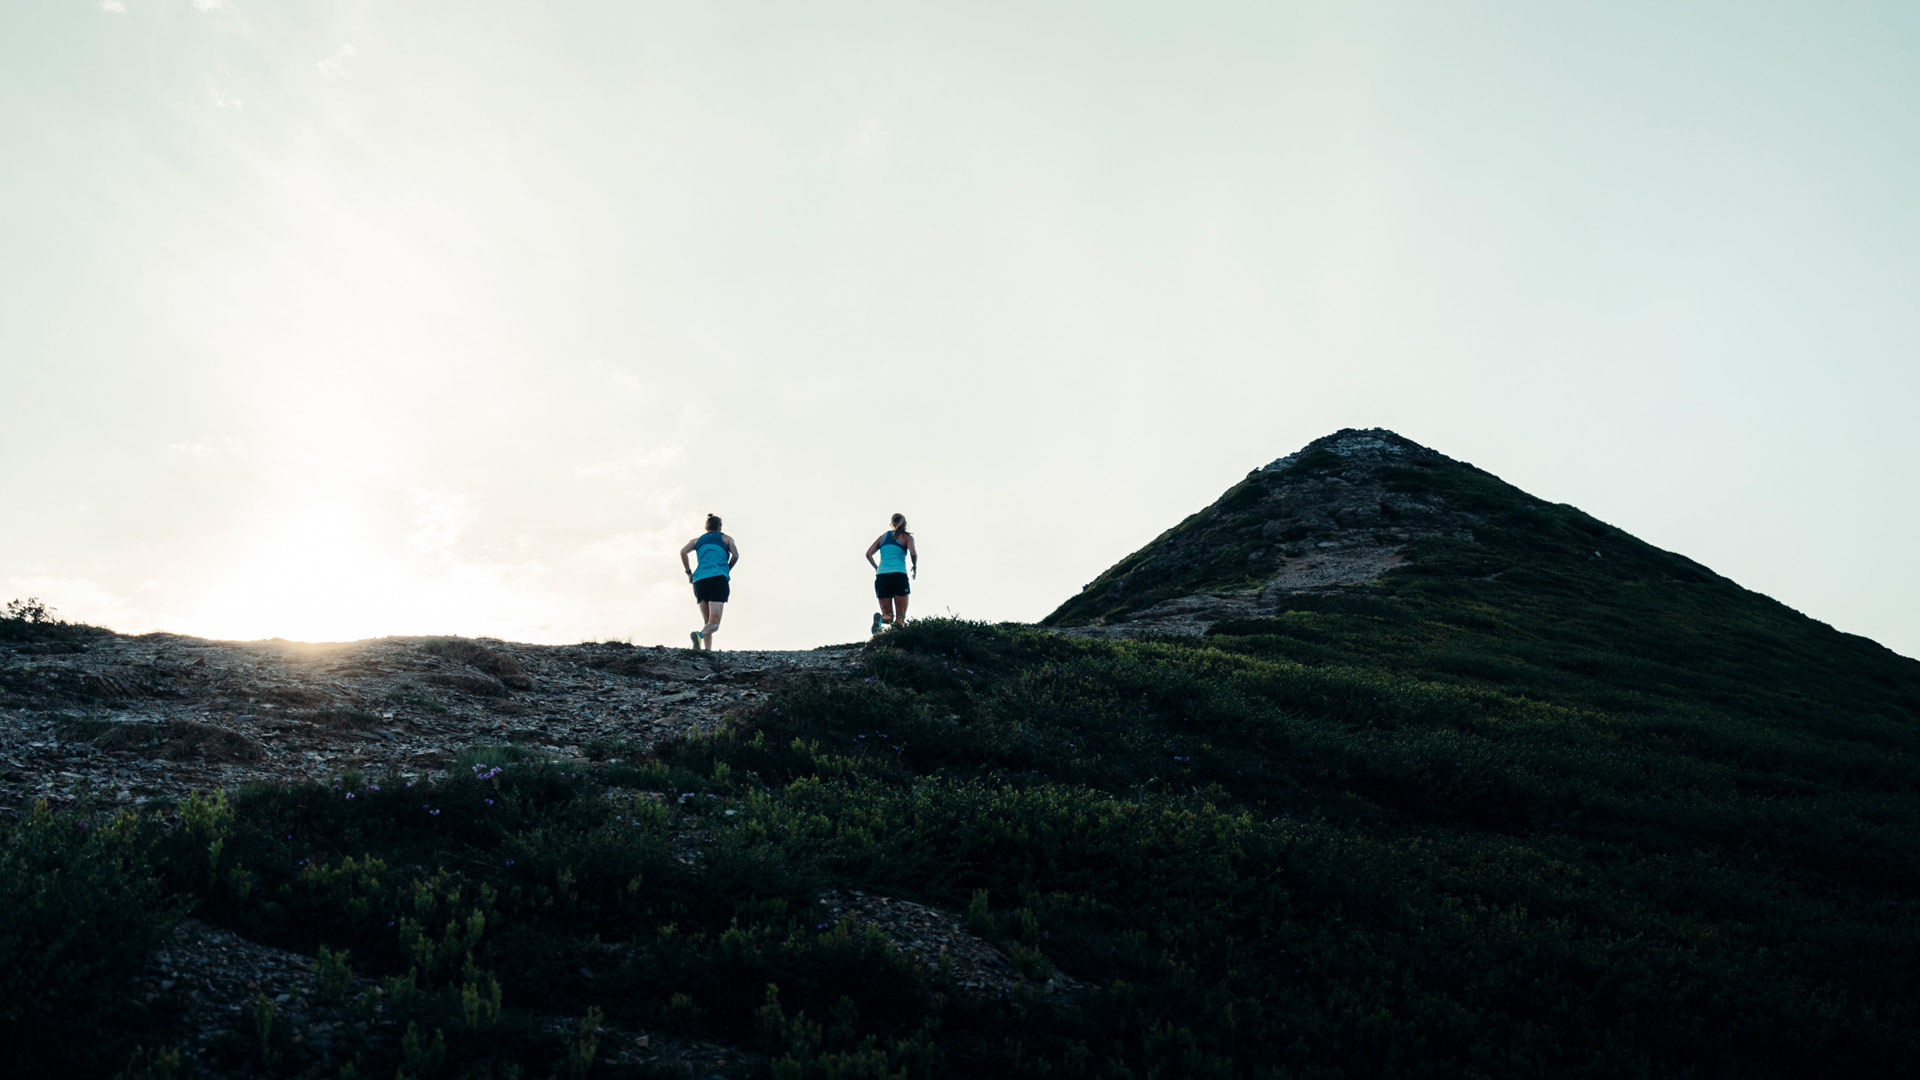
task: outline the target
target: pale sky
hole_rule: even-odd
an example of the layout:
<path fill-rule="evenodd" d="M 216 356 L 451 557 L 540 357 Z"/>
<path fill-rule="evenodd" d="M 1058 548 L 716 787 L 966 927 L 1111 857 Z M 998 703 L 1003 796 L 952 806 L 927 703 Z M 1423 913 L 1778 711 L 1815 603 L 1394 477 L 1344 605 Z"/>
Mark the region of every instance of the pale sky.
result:
<path fill-rule="evenodd" d="M 1909 3 L 646 3 L 633 0 L 9 0 L 0 6 L 0 599 L 37 595 L 69 617 L 125 630 L 322 640 L 407 632 L 683 644 L 697 617 L 675 553 L 714 510 L 743 549 L 722 647 L 802 647 L 861 638 L 874 607 L 864 550 L 896 509 L 909 515 L 923 554 L 911 612 L 1030 621 L 1253 469 L 1341 426 L 1383 426 L 1676 551 L 1832 625 L 1920 656 L 1920 468 L 1920 5 Z"/>

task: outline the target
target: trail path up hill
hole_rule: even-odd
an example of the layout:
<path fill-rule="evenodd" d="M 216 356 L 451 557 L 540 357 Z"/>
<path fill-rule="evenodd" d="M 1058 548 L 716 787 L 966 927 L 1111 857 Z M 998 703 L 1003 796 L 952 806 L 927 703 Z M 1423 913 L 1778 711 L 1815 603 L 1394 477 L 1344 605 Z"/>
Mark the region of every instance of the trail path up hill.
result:
<path fill-rule="evenodd" d="M 709 653 L 617 643 L 543 646 L 484 639 L 395 637 L 334 644 L 215 641 L 169 634 L 105 635 L 83 641 L 0 647 L 0 809 L 16 812 L 40 797 L 63 803 L 83 789 L 104 802 L 132 804 L 259 781 L 320 780 L 349 769 L 417 776 L 441 768 L 471 746 L 512 742 L 573 756 L 594 740 L 626 740 L 641 747 L 713 726 L 730 710 L 759 702 L 782 680 L 849 669 L 858 662 L 858 645 L 803 651 L 724 651 Z"/>

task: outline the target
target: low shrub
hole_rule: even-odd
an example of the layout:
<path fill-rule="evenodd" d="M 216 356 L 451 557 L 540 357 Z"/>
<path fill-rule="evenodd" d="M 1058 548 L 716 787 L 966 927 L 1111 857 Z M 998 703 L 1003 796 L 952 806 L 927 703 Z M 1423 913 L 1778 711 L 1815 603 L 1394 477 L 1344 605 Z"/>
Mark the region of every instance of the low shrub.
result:
<path fill-rule="evenodd" d="M 119 1066 L 135 1048 L 133 1040 L 150 1025 L 132 985 L 150 953 L 177 919 L 181 905 L 163 893 L 153 867 L 154 826 L 133 817 L 51 812 L 42 804 L 22 821 L 0 827 L 0 934 L 0 1071 L 10 1076 L 99 1074 Z"/>
<path fill-rule="evenodd" d="M 33 643 L 77 643 L 106 634 L 102 628 L 57 619 L 54 610 L 37 598 L 9 600 L 0 611 L 0 643 L 18 644 Z"/>
<path fill-rule="evenodd" d="M 431 638 L 421 644 L 423 652 L 466 666 L 490 676 L 507 689 L 531 689 L 534 683 L 517 659 L 504 649 L 463 638 Z"/>

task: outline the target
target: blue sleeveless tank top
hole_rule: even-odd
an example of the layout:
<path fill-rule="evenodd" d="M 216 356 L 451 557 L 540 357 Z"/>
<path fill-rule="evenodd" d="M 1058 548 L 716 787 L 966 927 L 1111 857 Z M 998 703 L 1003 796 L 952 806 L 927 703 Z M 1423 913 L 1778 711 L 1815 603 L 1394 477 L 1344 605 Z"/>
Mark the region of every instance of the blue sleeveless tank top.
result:
<path fill-rule="evenodd" d="M 691 579 L 695 581 L 716 576 L 729 577 L 729 553 L 721 532 L 705 532 L 696 542 L 697 565 Z"/>
<path fill-rule="evenodd" d="M 895 533 L 891 530 L 882 536 L 878 553 L 879 559 L 877 574 L 897 573 L 905 573 L 907 569 L 907 551 L 903 542 L 897 538 Z"/>

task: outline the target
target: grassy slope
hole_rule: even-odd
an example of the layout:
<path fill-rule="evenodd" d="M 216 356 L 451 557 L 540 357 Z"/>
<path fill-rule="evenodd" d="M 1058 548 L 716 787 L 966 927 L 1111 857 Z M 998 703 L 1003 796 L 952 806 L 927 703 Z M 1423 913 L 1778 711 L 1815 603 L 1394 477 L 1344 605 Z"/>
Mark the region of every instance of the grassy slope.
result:
<path fill-rule="evenodd" d="M 253 937 L 300 949 L 347 947 L 356 968 L 418 986 L 383 1014 L 447 1033 L 445 1076 L 524 1062 L 535 1076 L 565 1066 L 566 1046 L 533 1018 L 603 1008 L 609 1021 L 741 1042 L 786 1062 L 784 1075 L 1146 1076 L 1887 1074 L 1920 1062 L 1913 958 L 1920 947 L 1913 716 L 1920 688 L 1904 661 L 1846 707 L 1801 720 L 1801 697 L 1716 674 L 1711 657 L 1639 682 L 1560 668 L 1554 638 L 1527 645 L 1508 624 L 1463 629 L 1405 613 L 1441 599 L 1371 594 L 1200 641 L 1094 642 L 1019 628 L 928 622 L 883 638 L 859 677 L 798 687 L 720 734 L 672 746 L 658 759 L 547 765 L 502 752 L 503 772 L 423 787 L 358 782 L 249 792 L 221 816 L 127 840 L 175 900 Z M 883 944 L 823 920 L 812 901 L 823 886 L 857 887 L 963 909 L 1037 981 L 1055 966 L 1103 988 L 1080 1002 L 956 998 Z M 459 994 L 502 985 L 503 1017 L 469 1024 Z M 221 1052 L 236 1070 L 258 1055 L 244 1018 Z M 1582 656 L 1638 670 L 1639 644 Z M 1479 666 L 1462 633 L 1505 644 Z M 394 1047 L 366 1049 L 370 1065 L 406 1064 Z M 59 1031 L 66 1013 L 18 1019 Z M 692 837 L 704 854 L 697 866 L 677 858 Z M 299 1044 L 281 1042 L 282 1066 L 299 1064 Z"/>
<path fill-rule="evenodd" d="M 884 637 L 852 680 L 801 685 L 720 732 L 646 758 L 575 766 L 506 759 L 503 773 L 420 788 L 313 787 L 249 792 L 226 819 L 108 839 L 29 831 L 8 848 L 45 861 L 50 836 L 100 858 L 146 863 L 161 893 L 257 938 L 298 948 L 347 947 L 359 971 L 413 978 L 421 989 L 386 1013 L 448 1034 L 444 1076 L 526 1062 L 533 1076 L 564 1067 L 568 1048 L 532 1018 L 604 1008 L 609 1021 L 745 1043 L 794 1076 L 1891 1075 L 1920 1066 L 1920 761 L 1920 665 L 1816 623 L 1573 511 L 1522 497 L 1486 474 L 1445 463 L 1393 473 L 1395 489 L 1476 508 L 1476 542 L 1424 541 L 1412 568 L 1198 640 L 1090 642 L 1023 628 L 929 621 Z M 826 886 L 855 887 L 962 909 L 1037 982 L 1055 967 L 1101 987 L 1083 999 L 964 999 L 881 943 L 823 920 L 813 898 Z M 501 984 L 503 1016 L 470 1024 L 460 991 Z M 234 1069 L 255 1053 L 243 1029 L 227 1045 Z M 9 897 L 38 879 L 0 864 Z M 405 1065 L 392 1047 L 367 1049 L 369 1066 Z M 58 1028 L 60 1010 L 0 1020 Z"/>
<path fill-rule="evenodd" d="M 1280 488 L 1277 480 L 1255 472 L 1227 491 L 1216 503 L 1192 515 L 1107 570 L 1041 622 L 1048 627 L 1080 625 L 1136 611 L 1162 601 L 1202 592 L 1230 591 L 1256 587 L 1272 575 L 1272 566 L 1260 557 L 1267 545 L 1261 542 L 1259 530 L 1266 519 L 1260 504 L 1270 491 Z"/>

